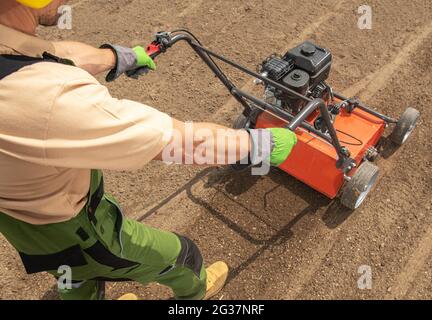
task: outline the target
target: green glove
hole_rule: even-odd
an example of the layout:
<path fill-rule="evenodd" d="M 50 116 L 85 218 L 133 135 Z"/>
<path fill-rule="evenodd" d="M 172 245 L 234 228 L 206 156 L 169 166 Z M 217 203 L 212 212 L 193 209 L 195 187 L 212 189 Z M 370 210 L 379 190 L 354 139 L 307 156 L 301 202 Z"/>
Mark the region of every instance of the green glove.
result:
<path fill-rule="evenodd" d="M 137 78 L 141 75 L 148 73 L 149 70 L 155 70 L 156 66 L 153 60 L 148 55 L 143 47 L 138 46 L 133 48 L 133 49 L 125 47 L 114 45 L 109 44 L 105 44 L 100 47 L 105 48 L 111 49 L 114 53 L 116 57 L 116 64 L 114 68 L 107 74 L 106 80 L 109 82 L 114 80 L 121 76 L 124 72 L 128 77 Z"/>
<path fill-rule="evenodd" d="M 278 167 L 284 163 L 290 154 L 293 148 L 297 142 L 297 137 L 295 133 L 290 130 L 282 128 L 272 128 L 268 129 L 272 135 L 272 141 L 274 146 L 270 156 L 270 165 Z"/>
<path fill-rule="evenodd" d="M 248 165 L 256 165 L 261 163 L 264 161 L 269 161 L 270 165 L 278 167 L 287 159 L 297 142 L 297 138 L 295 133 L 287 129 L 281 128 L 272 128 L 268 129 L 248 129 L 251 139 L 251 151 L 249 157 Z M 246 161 L 242 161 L 246 164 Z"/>
<path fill-rule="evenodd" d="M 149 56 L 144 48 L 140 46 L 137 46 L 132 49 L 135 53 L 137 58 L 136 65 L 136 66 L 140 67 L 144 67 L 144 66 L 150 69 L 151 70 L 156 70 L 156 65 L 155 63 L 150 56 Z"/>

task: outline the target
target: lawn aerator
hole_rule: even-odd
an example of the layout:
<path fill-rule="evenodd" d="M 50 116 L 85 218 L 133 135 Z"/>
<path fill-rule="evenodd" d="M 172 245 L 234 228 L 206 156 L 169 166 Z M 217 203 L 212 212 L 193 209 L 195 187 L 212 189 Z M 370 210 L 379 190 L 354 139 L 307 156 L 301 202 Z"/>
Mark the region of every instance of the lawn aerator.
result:
<path fill-rule="evenodd" d="M 226 87 L 232 95 L 245 109 L 234 123 L 234 128 L 256 128 L 285 127 L 295 132 L 298 138 L 298 142 L 287 160 L 280 168 L 331 199 L 339 195 L 342 204 L 351 209 L 357 209 L 363 202 L 376 182 L 379 170 L 373 162 L 379 154 L 376 147 L 389 123 L 395 125 L 390 137 L 391 141 L 399 146 L 405 143 L 412 132 L 420 115 L 416 109 L 408 107 L 398 120 L 375 111 L 354 97 L 346 97 L 333 91 L 332 87 L 326 83 L 332 65 L 332 54 L 327 50 L 309 41 L 305 41 L 281 56 L 273 55 L 262 61 L 256 73 L 204 47 L 196 37 L 189 31 L 183 29 L 170 32 L 158 32 L 156 38 L 147 48 L 147 53 L 153 58 L 164 52 L 179 41 L 186 41 Z M 216 59 L 255 78 L 255 84 L 264 86 L 264 99 L 260 99 L 249 93 L 236 87 L 216 63 Z"/>

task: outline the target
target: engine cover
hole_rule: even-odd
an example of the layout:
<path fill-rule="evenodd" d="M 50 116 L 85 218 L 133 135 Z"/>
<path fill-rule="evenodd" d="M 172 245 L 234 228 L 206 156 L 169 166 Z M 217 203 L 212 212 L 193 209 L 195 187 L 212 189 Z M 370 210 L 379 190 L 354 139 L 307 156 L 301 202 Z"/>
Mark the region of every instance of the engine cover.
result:
<path fill-rule="evenodd" d="M 261 66 L 260 72 L 267 77 L 301 94 L 314 98 L 324 98 L 326 91 L 326 86 L 324 82 L 328 77 L 331 69 L 332 57 L 331 53 L 327 50 L 316 45 L 308 40 L 288 51 L 283 57 L 272 56 L 265 60 Z M 290 109 L 293 113 L 297 113 L 305 104 L 304 100 L 298 98 L 298 97 L 275 88 L 266 84 L 266 101 L 275 100 L 275 104 L 285 109 Z"/>
<path fill-rule="evenodd" d="M 295 67 L 301 69 L 309 73 L 310 79 L 310 87 L 314 88 L 317 85 L 321 82 L 327 79 L 329 75 L 331 67 L 332 57 L 331 53 L 327 50 L 316 45 L 309 41 L 305 41 L 305 42 L 294 48 L 288 51 L 283 58 L 283 60 L 292 61 Z"/>

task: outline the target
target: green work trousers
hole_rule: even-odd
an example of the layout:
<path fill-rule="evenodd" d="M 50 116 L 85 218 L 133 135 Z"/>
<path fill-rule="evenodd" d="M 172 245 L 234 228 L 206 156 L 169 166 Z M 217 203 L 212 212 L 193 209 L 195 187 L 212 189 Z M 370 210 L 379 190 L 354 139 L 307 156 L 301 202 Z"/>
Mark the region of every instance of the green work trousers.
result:
<path fill-rule="evenodd" d="M 171 287 L 177 299 L 203 299 L 206 289 L 206 272 L 198 247 L 188 238 L 153 228 L 124 217 L 116 201 L 110 196 L 103 192 L 103 181 L 101 172 L 93 170 L 88 203 L 77 216 L 65 222 L 45 225 L 32 225 L 15 219 L 0 212 L 0 231 L 19 253 L 27 273 L 46 271 L 58 278 L 61 299 L 104 299 L 104 281 L 136 281 L 142 284 L 156 282 Z M 64 270 L 70 270 L 70 275 Z"/>

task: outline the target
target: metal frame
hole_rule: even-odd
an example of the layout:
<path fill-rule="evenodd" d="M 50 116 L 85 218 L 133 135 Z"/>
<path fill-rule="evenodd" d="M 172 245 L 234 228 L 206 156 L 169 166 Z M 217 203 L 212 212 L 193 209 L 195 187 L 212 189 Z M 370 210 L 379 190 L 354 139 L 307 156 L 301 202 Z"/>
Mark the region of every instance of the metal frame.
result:
<path fill-rule="evenodd" d="M 372 109 L 366 105 L 360 102 L 361 101 L 356 101 L 356 107 L 357 107 L 381 119 L 387 123 L 396 123 L 399 121 L 398 120 L 387 116 L 380 113 Z M 337 99 L 345 101 L 349 101 L 350 99 L 336 92 L 332 94 L 337 98 Z"/>
<path fill-rule="evenodd" d="M 160 46 L 160 50 L 150 55 L 154 58 L 167 50 L 166 49 L 181 41 L 186 41 L 224 85 L 239 103 L 245 108 L 244 112 L 245 116 L 249 116 L 252 110 L 251 103 L 282 118 L 288 123 L 287 128 L 293 131 L 297 128 L 300 127 L 308 131 L 330 143 L 335 149 L 339 158 L 336 165 L 342 170 L 350 170 L 354 161 L 350 157 L 348 150 L 340 144 L 337 134 L 332 122 L 330 113 L 325 103 L 322 99 L 312 99 L 278 83 L 256 72 L 250 70 L 202 46 L 196 38 L 186 30 L 177 30 L 173 36 L 169 33 L 165 32 L 159 33 L 156 37 L 156 45 Z M 223 62 L 280 90 L 307 102 L 307 104 L 298 114 L 294 115 L 287 111 L 276 107 L 236 87 L 214 61 L 213 58 Z M 318 108 L 328 130 L 328 134 L 324 133 L 305 121 L 306 118 Z M 398 121 L 381 114 L 358 102 L 354 107 L 360 108 L 374 115 L 388 123 L 394 123 Z M 349 99 L 337 93 L 333 93 L 334 97 L 344 101 L 350 101 Z"/>

